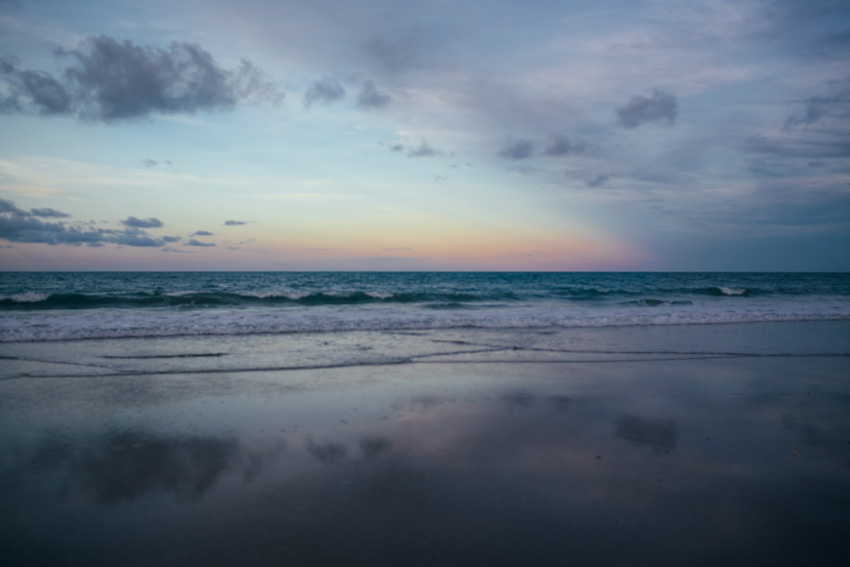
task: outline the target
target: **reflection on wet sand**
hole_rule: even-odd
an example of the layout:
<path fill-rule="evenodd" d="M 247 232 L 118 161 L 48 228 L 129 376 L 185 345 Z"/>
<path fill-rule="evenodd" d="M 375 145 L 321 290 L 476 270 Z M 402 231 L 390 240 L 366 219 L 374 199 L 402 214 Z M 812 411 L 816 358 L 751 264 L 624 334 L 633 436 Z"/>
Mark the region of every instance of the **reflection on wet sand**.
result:
<path fill-rule="evenodd" d="M 179 500 L 192 501 L 200 499 L 226 474 L 233 473 L 240 475 L 246 482 L 252 480 L 270 462 L 277 459 L 287 447 L 282 440 L 265 452 L 251 451 L 234 438 L 218 438 L 210 437 L 168 438 L 144 432 L 110 432 L 93 448 L 79 448 L 67 441 L 61 441 L 51 435 L 40 443 L 28 460 L 28 472 L 35 475 L 61 472 L 63 493 L 93 496 L 94 503 L 108 506 L 131 502 L 149 495 L 159 493 L 172 495 Z"/>
<path fill-rule="evenodd" d="M 714 380 L 694 381 L 690 390 L 671 392 L 660 364 L 651 374 L 636 366 L 605 371 L 528 366 L 530 374 L 514 380 L 506 369 L 483 365 L 472 376 L 460 377 L 450 366 L 388 370 L 348 394 L 358 400 L 356 409 L 341 410 L 334 388 L 313 394 L 272 396 L 264 383 L 244 394 L 241 408 L 250 427 L 220 426 L 236 409 L 183 416 L 180 404 L 141 411 L 133 425 L 128 418 L 96 420 L 86 429 L 39 429 L 36 421 L 3 425 L 29 428 L 30 436 L 18 436 L 2 449 L 0 496 L 0 557 L 4 566 L 63 563 L 149 565 L 487 565 L 648 564 L 739 565 L 828 564 L 843 551 L 850 483 L 846 474 L 850 462 L 841 433 L 850 425 L 850 398 L 821 396 L 801 418 L 798 396 L 752 399 L 717 391 Z M 351 369 L 315 374 L 316 379 L 344 377 Z M 760 361 L 747 367 L 750 375 L 770 374 Z M 703 377 L 712 378 L 720 371 L 706 362 Z M 205 399 L 203 381 L 197 381 L 196 397 Z M 818 459 L 806 459 L 806 451 L 818 449 Z M 628 397 L 618 381 L 628 377 Z M 303 426 L 290 427 L 297 415 Z M 155 427 L 165 417 L 169 427 Z"/>
<path fill-rule="evenodd" d="M 675 421 L 667 419 L 659 419 L 647 418 L 626 414 L 618 419 L 616 432 L 617 436 L 637 446 L 649 446 L 655 451 L 671 451 L 675 448 L 677 440 L 677 426 Z"/>

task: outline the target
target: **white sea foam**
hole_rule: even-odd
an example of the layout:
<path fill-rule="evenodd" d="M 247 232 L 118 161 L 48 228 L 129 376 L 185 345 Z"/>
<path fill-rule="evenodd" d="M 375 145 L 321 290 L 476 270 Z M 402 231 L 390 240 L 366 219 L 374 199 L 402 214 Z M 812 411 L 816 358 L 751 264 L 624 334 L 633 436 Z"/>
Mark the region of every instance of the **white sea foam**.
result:
<path fill-rule="evenodd" d="M 10 312 L 0 318 L 0 342 L 67 340 L 104 338 L 209 335 L 239 335 L 319 332 L 472 328 L 509 329 L 513 328 L 639 326 L 785 321 L 850 320 L 850 304 L 844 300 L 803 304 L 764 304 L 722 309 L 708 309 L 692 305 L 666 306 L 662 309 L 636 306 L 619 306 L 606 309 L 553 306 L 517 307 L 475 310 L 428 310 L 378 304 L 363 308 L 329 307 L 279 310 L 269 309 L 151 310 L 102 309 L 95 311 Z"/>
<path fill-rule="evenodd" d="M 0 296 L 0 301 L 6 300 L 10 300 L 17 303 L 34 303 L 46 300 L 51 295 L 46 293 L 28 292 L 24 293 Z"/>
<path fill-rule="evenodd" d="M 746 288 L 733 288 L 722 286 L 718 287 L 724 295 L 730 296 L 734 296 L 743 295 L 747 292 Z"/>

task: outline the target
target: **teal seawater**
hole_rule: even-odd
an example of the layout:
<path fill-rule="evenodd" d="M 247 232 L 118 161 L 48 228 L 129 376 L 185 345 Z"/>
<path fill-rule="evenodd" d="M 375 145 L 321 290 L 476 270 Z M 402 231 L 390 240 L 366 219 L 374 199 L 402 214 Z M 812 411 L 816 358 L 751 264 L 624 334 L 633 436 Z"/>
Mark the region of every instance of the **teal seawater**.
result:
<path fill-rule="evenodd" d="M 0 274 L 0 341 L 43 340 L 110 337 L 334 331 L 474 327 L 495 328 L 648 325 L 761 321 L 850 319 L 850 273 L 522 273 L 338 272 L 41 272 Z"/>

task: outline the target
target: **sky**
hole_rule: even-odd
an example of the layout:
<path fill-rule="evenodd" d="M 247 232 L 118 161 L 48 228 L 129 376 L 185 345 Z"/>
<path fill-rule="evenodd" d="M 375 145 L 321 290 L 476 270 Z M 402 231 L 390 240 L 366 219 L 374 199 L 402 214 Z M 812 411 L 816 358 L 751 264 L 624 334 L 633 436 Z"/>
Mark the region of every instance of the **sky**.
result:
<path fill-rule="evenodd" d="M 0 270 L 259 270 L 850 271 L 850 4 L 843 0 L 655 0 L 651 1 L 459 0 L 185 0 L 0 0 Z"/>

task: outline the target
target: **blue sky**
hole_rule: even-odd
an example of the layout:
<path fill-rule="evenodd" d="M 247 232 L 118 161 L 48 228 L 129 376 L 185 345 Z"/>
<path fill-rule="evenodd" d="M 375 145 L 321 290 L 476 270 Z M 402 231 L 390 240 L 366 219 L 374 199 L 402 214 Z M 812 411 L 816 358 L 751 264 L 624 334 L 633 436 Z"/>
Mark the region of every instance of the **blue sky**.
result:
<path fill-rule="evenodd" d="M 115 1 L 0 1 L 0 269 L 521 270 L 849 270 L 850 259 L 850 5 L 841 1 L 670 1 L 588 2 L 263 0 Z"/>

